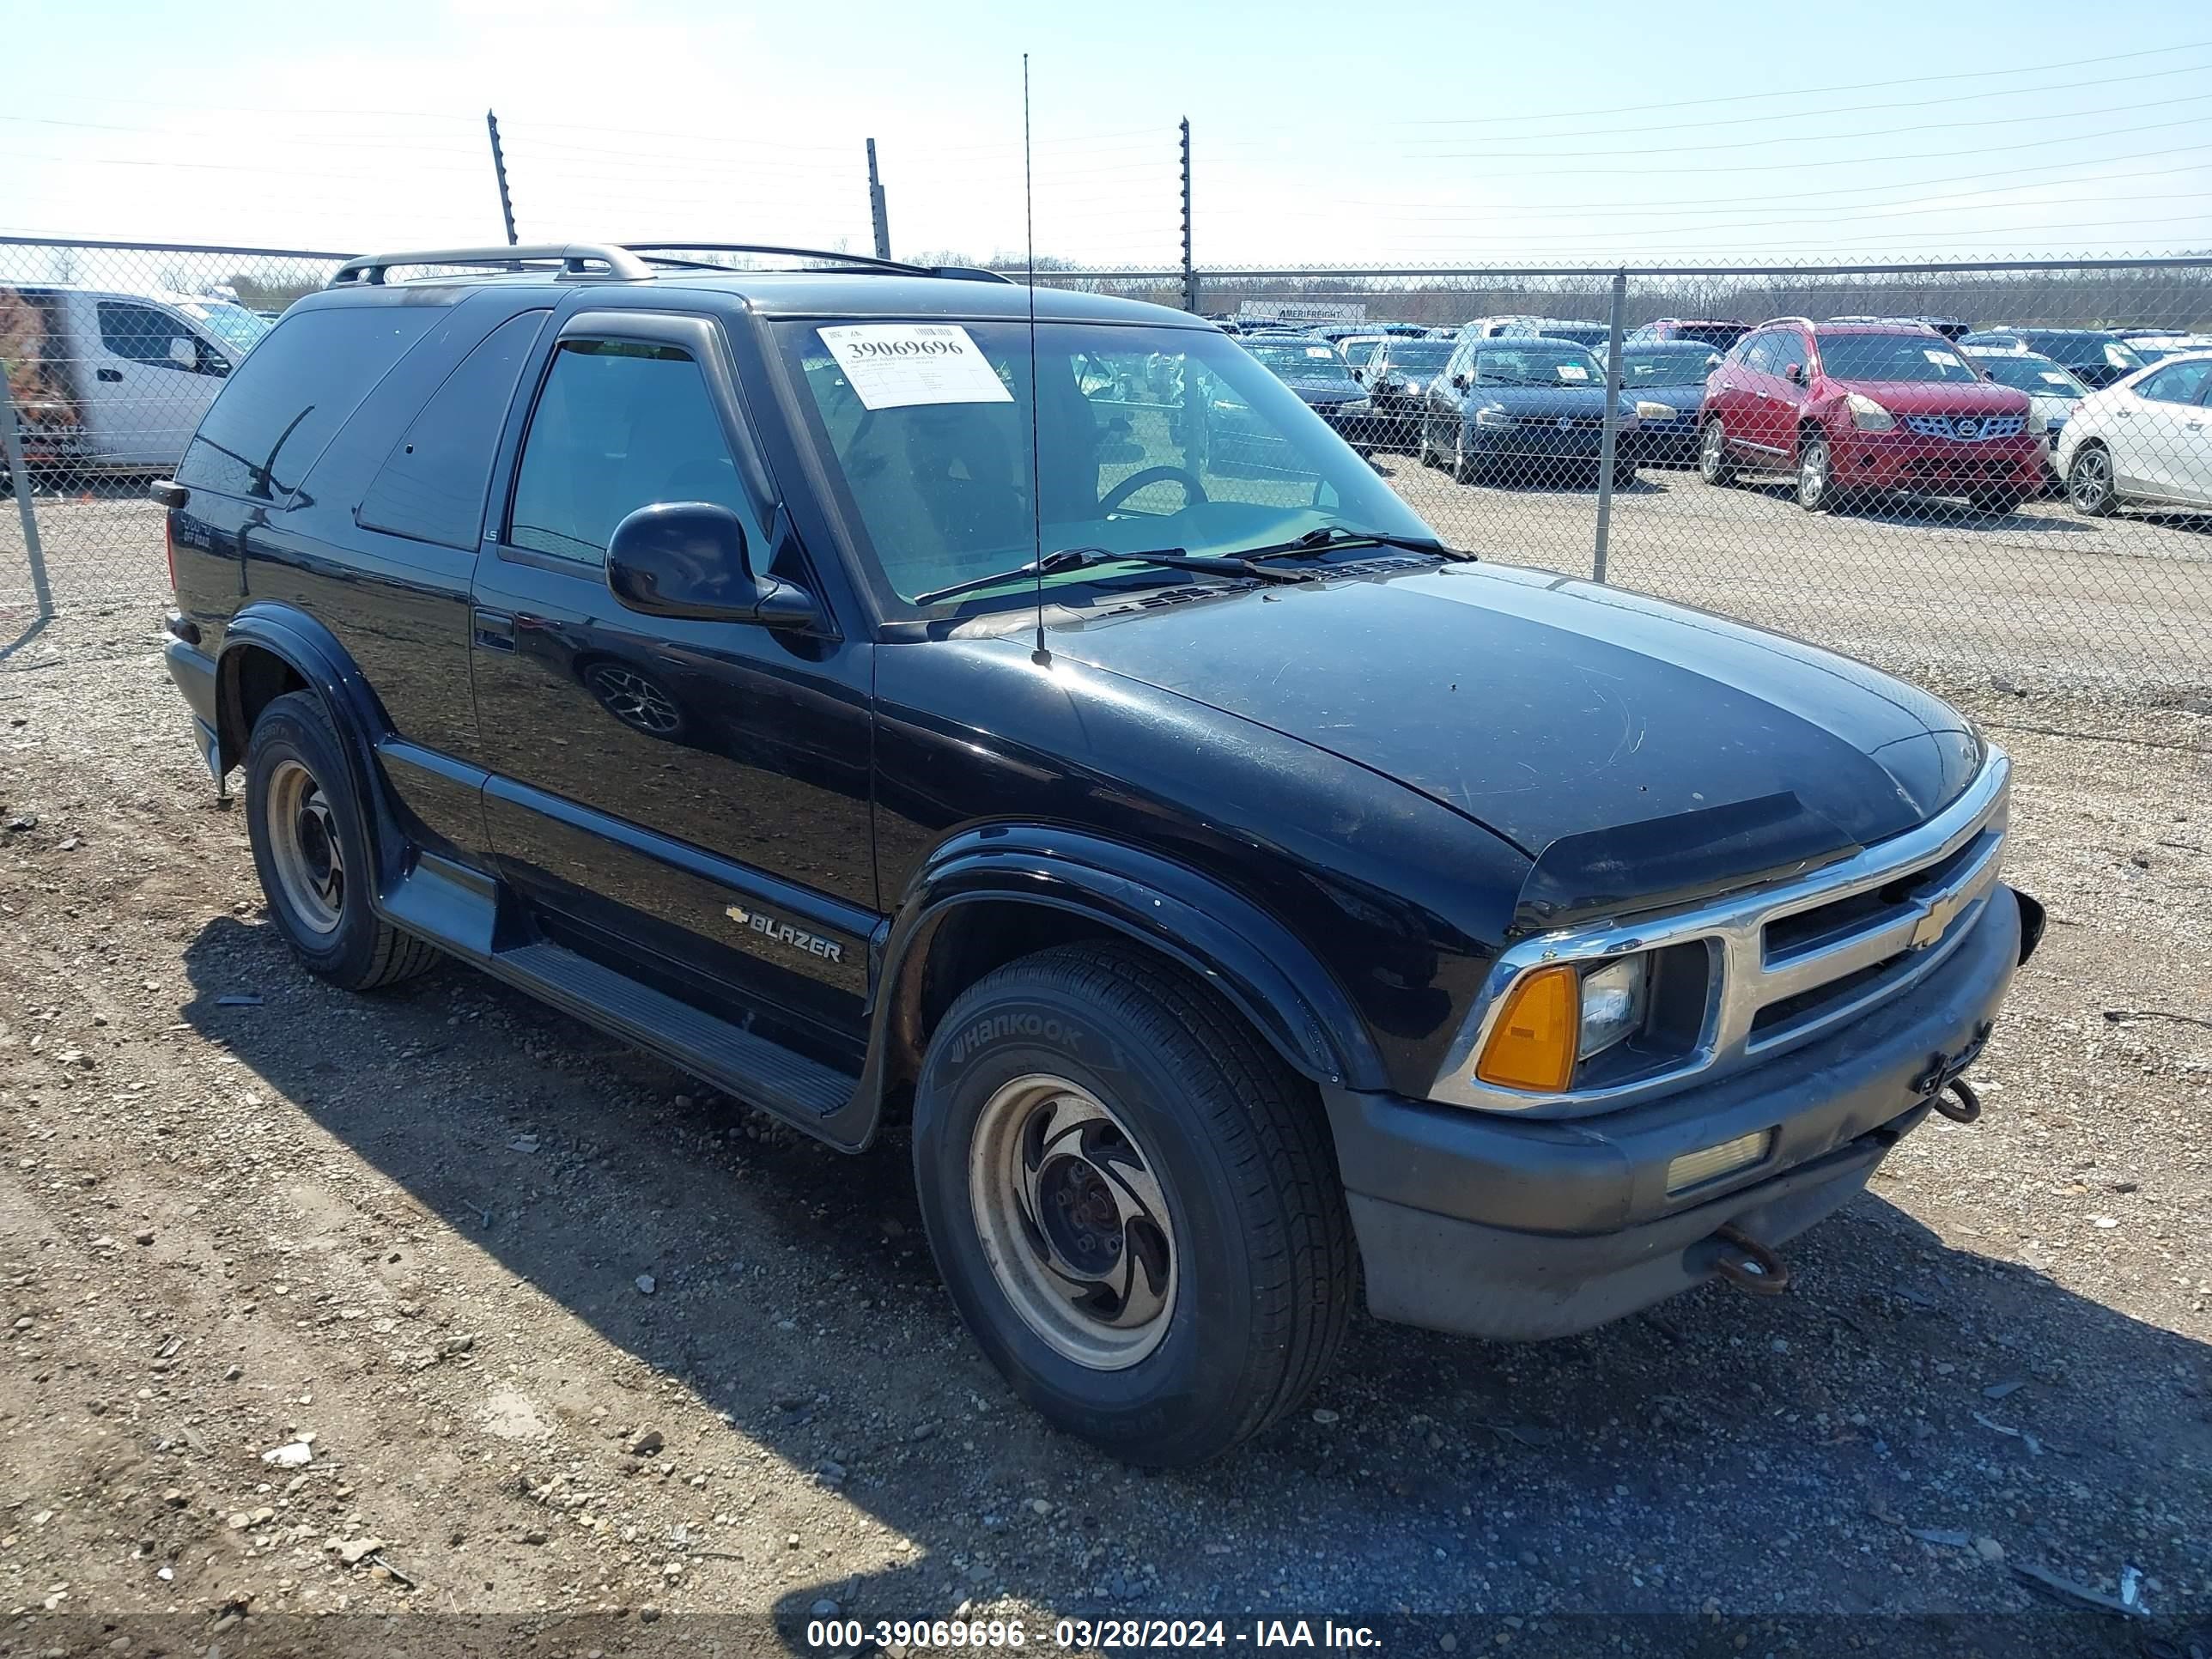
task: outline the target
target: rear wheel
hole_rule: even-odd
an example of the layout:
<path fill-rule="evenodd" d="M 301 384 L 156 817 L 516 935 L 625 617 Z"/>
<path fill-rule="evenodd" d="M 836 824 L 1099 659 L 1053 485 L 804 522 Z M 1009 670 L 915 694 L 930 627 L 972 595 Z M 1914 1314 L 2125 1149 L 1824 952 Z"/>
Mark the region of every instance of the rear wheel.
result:
<path fill-rule="evenodd" d="M 1324 1369 L 1341 1338 L 1354 1283 L 1351 1231 L 1324 1118 L 1304 1084 L 1202 986 L 1140 952 L 1112 944 L 1060 947 L 1015 961 L 977 981 L 949 1010 L 930 1044 L 915 1093 L 913 1148 L 921 1207 L 937 1263 L 971 1334 L 1018 1394 L 1057 1425 L 1134 1463 L 1190 1465 L 1220 1453 L 1294 1410 Z"/>
<path fill-rule="evenodd" d="M 364 990 L 415 976 L 438 962 L 436 949 L 379 921 L 370 907 L 372 863 L 338 734 L 321 699 L 312 692 L 294 692 L 271 701 L 253 726 L 246 758 L 246 794 L 249 841 L 272 921 L 306 969 L 347 989 Z"/>
<path fill-rule="evenodd" d="M 2087 516 L 2106 516 L 2116 509 L 2118 499 L 2113 468 L 2109 452 L 2098 443 L 2086 443 L 2076 452 L 2067 475 L 2066 486 L 2069 501 L 2075 511 Z"/>
<path fill-rule="evenodd" d="M 1821 512 L 1830 507 L 1832 491 L 1832 453 L 1826 437 L 1812 433 L 1801 440 L 1796 474 L 1796 497 L 1798 504 L 1808 512 Z"/>
<path fill-rule="evenodd" d="M 1735 483 L 1736 469 L 1728 461 L 1724 435 L 1719 420 L 1707 421 L 1701 433 L 1698 461 L 1698 469 L 1702 480 L 1711 487 L 1726 487 Z"/>

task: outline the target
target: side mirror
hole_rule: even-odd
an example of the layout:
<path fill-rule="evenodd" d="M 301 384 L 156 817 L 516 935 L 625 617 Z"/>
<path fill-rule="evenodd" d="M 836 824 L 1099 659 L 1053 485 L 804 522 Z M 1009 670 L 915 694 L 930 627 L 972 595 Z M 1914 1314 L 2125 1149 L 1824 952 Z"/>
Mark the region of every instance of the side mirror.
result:
<path fill-rule="evenodd" d="M 1468 389 L 1470 384 L 1469 377 L 1463 372 L 1454 374 L 1450 378 L 1450 384 L 1455 389 L 1464 392 Z"/>
<path fill-rule="evenodd" d="M 196 343 L 190 337 L 172 337 L 168 343 L 167 356 L 172 365 L 188 371 L 196 371 L 199 366 L 199 356 Z"/>
<path fill-rule="evenodd" d="M 1802 386 L 1806 380 L 1805 366 L 1801 363 L 1792 362 L 1784 369 L 1784 378 L 1793 384 Z"/>
<path fill-rule="evenodd" d="M 693 620 L 758 623 L 771 627 L 805 627 L 819 619 L 813 596 L 787 583 L 751 571 L 744 530 L 736 514 L 720 505 L 690 501 L 653 504 L 629 514 L 616 527 L 608 552 L 605 579 L 612 595 L 626 608 L 643 614 Z"/>

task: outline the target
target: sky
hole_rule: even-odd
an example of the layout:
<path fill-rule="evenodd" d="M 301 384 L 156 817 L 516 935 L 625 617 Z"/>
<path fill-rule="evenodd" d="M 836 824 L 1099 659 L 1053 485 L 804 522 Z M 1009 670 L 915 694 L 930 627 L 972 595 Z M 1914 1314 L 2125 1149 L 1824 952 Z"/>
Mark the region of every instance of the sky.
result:
<path fill-rule="evenodd" d="M 741 240 L 867 251 L 871 240 L 863 141 L 878 140 L 894 253 L 1018 254 L 1024 245 L 1022 53 L 1030 54 L 1036 249 L 1084 265 L 1160 270 L 1181 261 L 1178 120 L 1193 125 L 1194 252 L 1200 267 L 1654 264 L 2160 253 L 2212 248 L 2212 7 L 2201 0 L 2112 0 L 2067 15 L 1990 0 L 1862 0 L 1846 8 L 1558 1 L 1543 7 L 1411 0 L 1374 12 L 1292 0 L 1267 4 L 838 3 L 738 9 L 715 0 L 392 0 L 373 9 L 237 0 L 214 9 L 109 0 L 95 7 L 15 6 L 7 21 L 0 127 L 0 233 L 353 251 L 485 243 L 502 239 L 483 113 L 497 110 L 522 240 Z"/>

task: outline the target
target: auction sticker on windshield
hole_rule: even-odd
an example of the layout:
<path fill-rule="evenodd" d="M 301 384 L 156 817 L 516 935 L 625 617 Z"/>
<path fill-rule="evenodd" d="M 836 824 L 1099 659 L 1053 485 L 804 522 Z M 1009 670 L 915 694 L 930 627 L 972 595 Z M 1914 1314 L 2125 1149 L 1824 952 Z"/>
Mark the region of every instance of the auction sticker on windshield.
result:
<path fill-rule="evenodd" d="M 934 404 L 1012 401 L 1012 395 L 963 327 L 954 325 L 889 324 L 823 326 L 817 331 L 866 409 L 877 410 Z"/>
<path fill-rule="evenodd" d="M 1556 364 L 1556 372 L 1560 379 L 1571 381 L 1587 380 L 1591 377 L 1589 369 L 1580 365 L 1567 363 Z"/>

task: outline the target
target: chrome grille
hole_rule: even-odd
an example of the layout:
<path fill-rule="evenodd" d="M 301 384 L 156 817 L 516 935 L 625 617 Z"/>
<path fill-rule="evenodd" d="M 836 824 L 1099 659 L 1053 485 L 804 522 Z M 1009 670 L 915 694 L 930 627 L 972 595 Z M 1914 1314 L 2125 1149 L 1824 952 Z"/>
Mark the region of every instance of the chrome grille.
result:
<path fill-rule="evenodd" d="M 1764 1060 L 1841 1027 L 1917 982 L 1947 957 L 1980 919 L 1998 881 L 2008 815 L 2009 760 L 1993 749 L 1982 771 L 1959 799 L 1926 823 L 1801 880 L 1642 923 L 1565 930 L 1520 942 L 1503 954 L 1430 1093 L 1434 1100 L 1486 1109 L 1554 1117 L 1609 1111 Z M 1718 971 L 1710 975 L 1703 1029 L 1692 1051 L 1659 1069 L 1613 1084 L 1545 1096 L 1492 1086 L 1474 1079 L 1473 1066 L 1513 982 L 1534 967 L 1564 962 L 1588 962 L 1699 941 L 1708 946 Z"/>
<path fill-rule="evenodd" d="M 1902 420 L 1909 431 L 1920 435 L 1951 438 L 1968 441 L 2017 436 L 2025 428 L 2024 416 L 1984 416 L 1905 415 Z"/>

